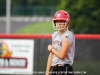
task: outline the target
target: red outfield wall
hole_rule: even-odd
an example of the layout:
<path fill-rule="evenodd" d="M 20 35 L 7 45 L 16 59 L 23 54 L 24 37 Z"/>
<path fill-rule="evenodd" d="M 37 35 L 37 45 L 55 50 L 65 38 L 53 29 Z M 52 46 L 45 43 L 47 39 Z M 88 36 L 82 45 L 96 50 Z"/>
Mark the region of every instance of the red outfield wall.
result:
<path fill-rule="evenodd" d="M 23 38 L 28 39 L 41 39 L 46 38 L 47 39 L 51 39 L 51 35 L 49 34 L 45 35 L 39 34 L 0 34 L 0 38 L 9 38 L 9 39 L 13 38 L 18 39 L 20 38 L 25 39 Z M 100 38 L 100 34 L 75 34 L 75 38 L 78 39 L 83 39 L 92 40 L 94 39 L 97 40 L 95 39 L 99 40 Z"/>

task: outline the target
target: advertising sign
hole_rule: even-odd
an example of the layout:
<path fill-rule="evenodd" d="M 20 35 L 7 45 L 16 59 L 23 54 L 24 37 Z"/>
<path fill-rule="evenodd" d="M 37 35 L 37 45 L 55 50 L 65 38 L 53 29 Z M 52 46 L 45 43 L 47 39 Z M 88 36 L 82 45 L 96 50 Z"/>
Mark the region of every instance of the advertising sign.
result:
<path fill-rule="evenodd" d="M 0 39 L 0 74 L 32 74 L 33 70 L 33 66 L 34 62 L 33 64 L 34 56 L 34 40 L 30 39 Z"/>

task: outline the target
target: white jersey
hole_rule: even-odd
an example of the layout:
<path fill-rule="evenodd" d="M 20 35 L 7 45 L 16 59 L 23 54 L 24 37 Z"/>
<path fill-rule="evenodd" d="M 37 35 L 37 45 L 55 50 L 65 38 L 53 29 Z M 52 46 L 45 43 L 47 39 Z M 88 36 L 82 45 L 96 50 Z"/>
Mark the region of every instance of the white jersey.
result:
<path fill-rule="evenodd" d="M 52 65 L 50 66 L 53 66 L 59 64 L 68 64 L 72 65 L 74 60 L 75 48 L 75 39 L 74 35 L 71 31 L 67 30 L 66 29 L 65 33 L 60 36 L 59 37 L 59 32 L 57 31 L 53 33 L 55 34 L 52 34 L 52 44 L 56 50 L 60 51 L 61 49 L 62 42 L 65 37 L 67 37 L 70 44 L 70 47 L 67 54 L 66 55 L 65 59 L 63 60 L 59 59 L 56 55 L 53 55 Z"/>

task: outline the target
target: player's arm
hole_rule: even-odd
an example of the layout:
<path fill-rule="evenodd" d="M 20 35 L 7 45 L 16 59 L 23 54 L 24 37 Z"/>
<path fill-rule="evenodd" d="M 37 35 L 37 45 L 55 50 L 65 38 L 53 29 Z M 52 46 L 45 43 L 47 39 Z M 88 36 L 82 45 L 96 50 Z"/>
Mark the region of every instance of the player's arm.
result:
<path fill-rule="evenodd" d="M 59 58 L 63 60 L 65 58 L 70 46 L 70 44 L 67 37 L 65 38 L 64 39 L 62 43 L 62 47 L 60 51 L 58 51 L 54 48 L 53 47 L 52 45 L 48 45 L 51 46 L 49 47 L 49 51 L 50 51 L 54 54 Z M 51 51 L 50 49 L 51 48 Z"/>
<path fill-rule="evenodd" d="M 47 75 L 49 75 L 50 69 L 51 71 L 51 66 L 53 54 L 52 55 L 51 51 L 48 57 L 47 63 L 46 74 Z"/>

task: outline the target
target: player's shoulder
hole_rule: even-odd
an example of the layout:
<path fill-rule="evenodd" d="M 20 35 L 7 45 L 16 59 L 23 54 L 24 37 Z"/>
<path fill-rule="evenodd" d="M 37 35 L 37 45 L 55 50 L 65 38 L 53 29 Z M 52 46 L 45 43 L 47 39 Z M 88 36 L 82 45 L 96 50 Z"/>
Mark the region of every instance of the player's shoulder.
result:
<path fill-rule="evenodd" d="M 51 35 L 53 36 L 58 34 L 58 31 L 56 31 Z"/>
<path fill-rule="evenodd" d="M 68 30 L 65 32 L 65 35 L 70 36 L 74 36 L 74 33 L 72 31 Z"/>

